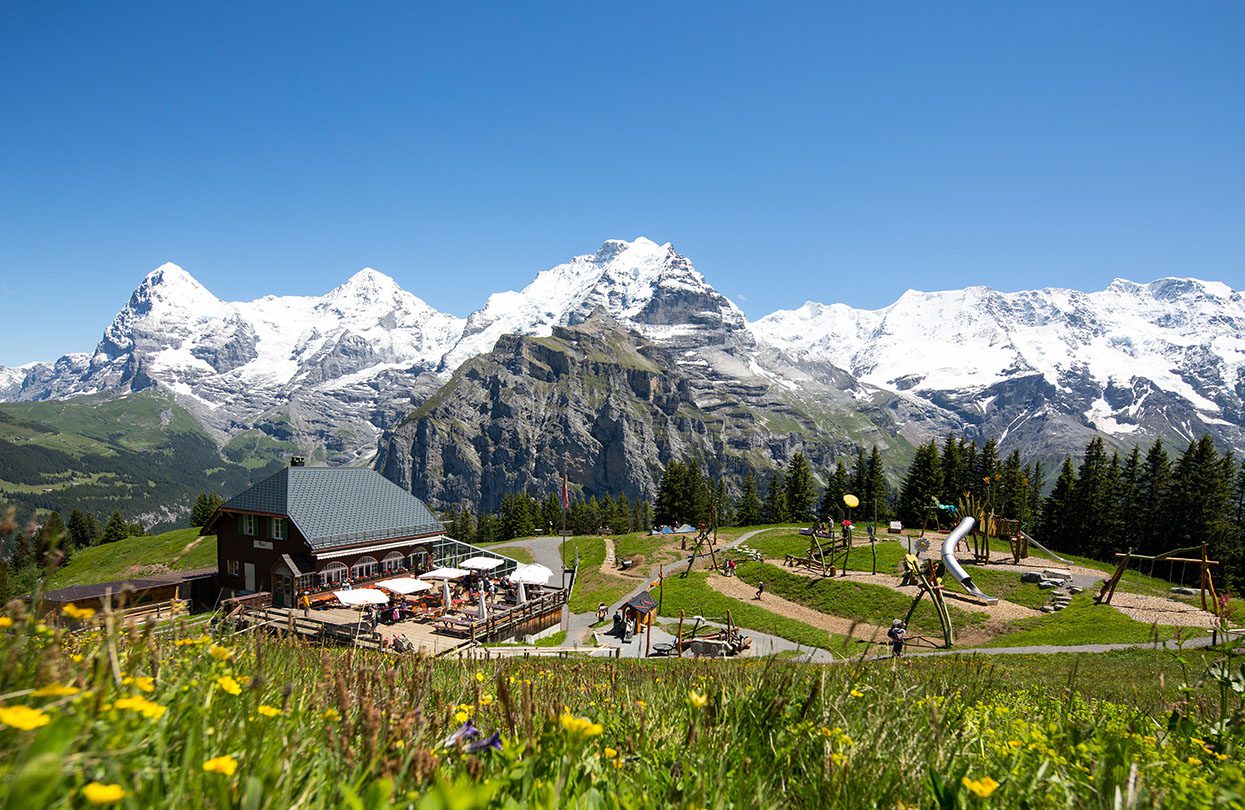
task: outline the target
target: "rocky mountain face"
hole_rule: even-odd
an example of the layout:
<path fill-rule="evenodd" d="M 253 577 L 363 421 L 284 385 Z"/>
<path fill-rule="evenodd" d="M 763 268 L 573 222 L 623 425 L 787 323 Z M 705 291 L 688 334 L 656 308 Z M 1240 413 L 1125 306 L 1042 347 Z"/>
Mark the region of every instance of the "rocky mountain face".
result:
<path fill-rule="evenodd" d="M 573 488 L 585 497 L 623 491 L 632 497 L 654 498 L 663 465 L 671 459 L 697 459 L 709 473 L 736 485 L 748 470 L 763 470 L 784 462 L 796 451 L 805 451 L 816 468 L 825 471 L 837 456 L 854 452 L 858 442 L 875 443 L 906 456 L 914 439 L 946 426 L 884 392 L 868 391 L 840 372 L 838 389 L 783 365 L 780 358 L 740 342 L 739 337 L 690 350 L 686 334 L 674 343 L 658 343 L 599 308 L 578 326 L 553 326 L 549 337 L 502 335 L 491 352 L 467 360 L 442 389 L 385 436 L 377 469 L 420 497 L 442 506 L 497 507 L 504 493 L 529 489 L 534 492 L 556 491 L 565 468 Z M 760 361 L 791 375 L 777 386 Z"/>
<path fill-rule="evenodd" d="M 1174 278 L 1143 284 L 1117 280 L 1100 293 L 1055 289 L 1006 293 L 983 287 L 932 293 L 910 291 L 889 307 L 874 312 L 811 302 L 796 310 L 776 312 L 751 324 L 759 342 L 779 349 L 797 362 L 828 362 L 875 386 L 906 393 L 952 413 L 969 431 L 1031 454 L 1055 457 L 1080 451 L 1093 435 L 1102 434 L 1119 446 L 1161 438 L 1179 443 L 1209 432 L 1222 447 L 1245 450 L 1245 297 L 1220 283 Z"/>
<path fill-rule="evenodd" d="M 251 302 L 222 302 L 178 266 L 167 264 L 147 275 L 91 352 L 0 371 L 0 401 L 57 400 L 89 393 L 111 398 L 150 388 L 169 393 L 203 423 L 231 461 L 269 460 L 298 450 L 329 464 L 372 463 L 435 504 L 496 503 L 507 489 L 556 487 L 564 462 L 575 485 L 587 494 L 622 491 L 651 496 L 659 467 L 671 458 L 694 456 L 716 475 L 767 469 L 803 450 L 822 474 L 836 457 L 876 443 L 900 469 L 916 442 L 959 430 L 1050 460 L 1080 449 L 1096 434 L 1120 444 L 1210 433 L 1225 447 L 1245 449 L 1245 306 L 1241 294 L 1217 283 L 1171 278 L 1143 285 L 1118 280 L 1100 293 L 1055 290 L 1003 293 L 981 287 L 934 293 L 911 292 L 877 312 L 812 303 L 751 322 L 670 245 L 642 239 L 614 241 L 539 274 L 522 290 L 493 294 L 465 320 L 437 311 L 382 274 L 367 268 L 322 297 L 270 296 Z"/>

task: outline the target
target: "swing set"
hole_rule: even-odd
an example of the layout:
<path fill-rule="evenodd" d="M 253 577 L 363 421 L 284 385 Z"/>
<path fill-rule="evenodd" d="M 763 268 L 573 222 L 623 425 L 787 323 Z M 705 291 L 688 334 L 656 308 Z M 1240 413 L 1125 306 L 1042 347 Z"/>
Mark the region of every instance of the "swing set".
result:
<path fill-rule="evenodd" d="M 1115 554 L 1119 561 L 1111 576 L 1104 580 L 1101 590 L 1094 600 L 1099 604 L 1110 604 L 1118 584 L 1131 561 L 1136 560 L 1140 562 L 1149 561 L 1149 571 L 1152 576 L 1155 563 L 1165 561 L 1169 563 L 1168 580 L 1172 581 L 1175 563 L 1181 563 L 1180 585 L 1184 586 L 1187 567 L 1191 564 L 1196 565 L 1200 573 L 1199 588 L 1202 609 L 1222 619 L 1220 602 L 1214 586 L 1211 568 L 1220 564 L 1217 560 L 1209 559 L 1207 543 L 1203 542 L 1198 546 L 1176 549 L 1156 555 L 1145 555 L 1135 554 L 1130 548 L 1127 552 Z M 1177 555 L 1200 551 L 1200 557 L 1182 557 Z"/>

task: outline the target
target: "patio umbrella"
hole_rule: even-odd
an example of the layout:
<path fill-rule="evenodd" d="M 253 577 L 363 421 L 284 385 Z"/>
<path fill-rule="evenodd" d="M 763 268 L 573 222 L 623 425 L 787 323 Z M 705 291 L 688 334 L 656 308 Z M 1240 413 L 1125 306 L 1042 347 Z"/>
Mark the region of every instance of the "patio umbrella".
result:
<path fill-rule="evenodd" d="M 488 617 L 484 594 L 482 592 L 479 598 L 477 615 L 480 621 L 486 621 Z"/>
<path fill-rule="evenodd" d="M 468 575 L 468 571 L 458 568 L 444 567 L 440 567 L 436 569 L 420 575 L 418 579 L 425 580 L 456 580 Z"/>
<path fill-rule="evenodd" d="M 476 556 L 459 563 L 461 568 L 475 570 L 484 571 L 491 570 L 502 565 L 504 561 L 496 557 L 480 556 Z"/>
<path fill-rule="evenodd" d="M 518 583 L 517 598 L 518 604 L 524 604 L 527 600 L 524 582 L 520 581 Z"/>
<path fill-rule="evenodd" d="M 376 583 L 376 587 L 396 593 L 406 595 L 434 589 L 431 584 L 409 577 L 400 577 L 386 580 Z"/>
<path fill-rule="evenodd" d="M 442 593 L 444 606 L 448 609 L 451 604 L 451 596 L 449 580 L 442 580 Z"/>
<path fill-rule="evenodd" d="M 511 582 L 520 584 L 547 585 L 554 574 L 548 567 L 538 564 L 529 564 L 518 567 L 509 577 Z"/>
<path fill-rule="evenodd" d="M 343 605 L 358 606 L 373 604 L 387 604 L 390 598 L 382 592 L 372 588 L 363 588 L 359 589 L 333 591 L 334 595 Z"/>

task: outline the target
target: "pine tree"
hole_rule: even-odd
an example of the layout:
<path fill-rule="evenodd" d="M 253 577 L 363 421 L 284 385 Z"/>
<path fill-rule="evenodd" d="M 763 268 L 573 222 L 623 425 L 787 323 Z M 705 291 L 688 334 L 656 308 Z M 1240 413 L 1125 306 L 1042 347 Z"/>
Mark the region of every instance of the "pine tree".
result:
<path fill-rule="evenodd" d="M 78 509 L 73 509 L 68 524 L 68 544 L 75 549 L 84 548 L 94 545 L 99 535 L 99 526 L 93 515 L 89 516 Z"/>
<path fill-rule="evenodd" d="M 873 520 L 885 520 L 889 515 L 888 502 L 888 491 L 879 450 L 875 444 L 872 448 L 866 469 L 865 486 L 860 494 L 861 502 L 861 517 Z"/>
<path fill-rule="evenodd" d="M 1073 490 L 1069 511 L 1069 531 L 1078 538 L 1073 545 L 1089 555 L 1104 559 L 1114 550 L 1107 546 L 1108 541 L 1101 529 L 1102 523 L 1108 516 L 1108 504 L 1111 494 L 1105 445 L 1101 437 L 1095 437 L 1088 444 L 1080 467 L 1077 473 L 1076 485 Z"/>
<path fill-rule="evenodd" d="M 898 509 L 899 519 L 906 525 L 912 527 L 924 526 L 935 500 L 941 492 L 943 479 L 937 443 L 932 441 L 919 447 L 904 479 L 899 498 Z"/>
<path fill-rule="evenodd" d="M 754 475 L 750 469 L 744 479 L 743 490 L 740 500 L 737 517 L 738 524 L 742 526 L 751 526 L 760 524 L 762 520 L 762 505 L 758 492 Z"/>
<path fill-rule="evenodd" d="M 849 490 L 852 494 L 856 494 L 863 502 L 868 484 L 868 474 L 866 457 L 863 447 L 859 446 L 857 449 L 857 454 L 853 468 L 849 485 Z"/>
<path fill-rule="evenodd" d="M 1070 457 L 1066 456 L 1063 461 L 1060 472 L 1050 496 L 1046 498 L 1043 504 L 1038 528 L 1041 542 L 1050 547 L 1073 553 L 1081 551 L 1082 547 L 1077 541 L 1081 539 L 1070 534 L 1070 508 L 1076 483 L 1076 474 Z"/>
<path fill-rule="evenodd" d="M 787 514 L 786 519 L 802 523 L 811 523 L 814 519 L 814 506 L 816 495 L 815 486 L 811 469 L 803 453 L 799 451 L 792 456 L 785 479 Z"/>
<path fill-rule="evenodd" d="M 1140 448 L 1134 445 L 1121 470 L 1119 488 L 1116 497 L 1119 507 L 1119 527 L 1120 537 L 1117 545 L 1137 548 L 1141 531 L 1142 508 L 1141 503 L 1142 461 Z"/>
<path fill-rule="evenodd" d="M 957 504 L 964 493 L 961 488 L 964 477 L 964 466 L 961 442 L 952 434 L 948 433 L 945 440 L 940 458 L 940 464 L 943 476 L 943 483 L 939 497 L 941 502 L 949 504 Z"/>
<path fill-rule="evenodd" d="M 119 511 L 114 511 L 110 516 L 101 535 L 100 543 L 110 543 L 125 539 L 128 535 L 128 526 Z"/>
<path fill-rule="evenodd" d="M 1140 552 L 1149 555 L 1161 552 L 1169 532 L 1170 518 L 1166 511 L 1171 483 L 1170 462 L 1161 440 L 1157 440 L 1147 452 L 1142 467 L 1138 492 L 1139 526 L 1136 542 Z"/>
<path fill-rule="evenodd" d="M 993 502 L 991 506 L 998 508 L 998 495 L 997 488 L 1001 481 L 1001 472 L 997 452 L 997 445 L 994 439 L 990 438 L 985 443 L 977 460 L 977 480 L 981 481 L 979 493 L 983 498 L 988 492 Z"/>
<path fill-rule="evenodd" d="M 45 565 L 51 555 L 59 550 L 63 551 L 67 535 L 65 524 L 59 512 L 53 511 L 44 518 L 35 536 L 36 551 L 40 565 Z"/>
<path fill-rule="evenodd" d="M 714 508 L 716 512 L 716 521 L 718 526 L 735 526 L 736 522 L 733 505 L 728 493 L 725 481 L 719 477 L 714 494 Z"/>
<path fill-rule="evenodd" d="M 763 508 L 763 521 L 770 524 L 785 522 L 788 518 L 784 477 L 780 469 L 775 471 L 771 476 L 767 493 Z"/>

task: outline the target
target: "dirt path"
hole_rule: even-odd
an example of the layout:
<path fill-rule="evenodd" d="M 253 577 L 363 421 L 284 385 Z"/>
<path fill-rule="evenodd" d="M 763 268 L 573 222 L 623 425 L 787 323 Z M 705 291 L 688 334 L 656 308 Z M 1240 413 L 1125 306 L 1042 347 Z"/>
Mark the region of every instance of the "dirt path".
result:
<path fill-rule="evenodd" d="M 604 541 L 604 556 L 603 561 L 600 567 L 601 572 L 607 574 L 613 574 L 616 566 L 616 552 L 614 542 L 612 538 L 607 537 Z"/>
<path fill-rule="evenodd" d="M 886 640 L 886 629 L 865 623 L 823 613 L 767 592 L 757 604 L 769 611 L 836 634 L 869 640 Z M 752 601 L 756 591 L 755 587 L 735 577 L 710 576 L 707 581 L 718 592 L 735 599 Z"/>
<path fill-rule="evenodd" d="M 1214 616 L 1197 606 L 1182 602 L 1161 597 L 1116 591 L 1109 605 L 1129 617 L 1147 624 L 1159 624 L 1201 628 L 1208 630 L 1213 628 Z"/>

